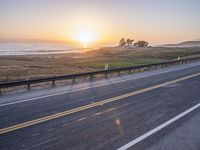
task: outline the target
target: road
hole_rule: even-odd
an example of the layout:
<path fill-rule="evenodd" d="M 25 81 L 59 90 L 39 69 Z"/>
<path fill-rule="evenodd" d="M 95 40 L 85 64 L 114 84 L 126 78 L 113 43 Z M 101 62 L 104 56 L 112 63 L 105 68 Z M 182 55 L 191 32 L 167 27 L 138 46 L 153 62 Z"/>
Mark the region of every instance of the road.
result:
<path fill-rule="evenodd" d="M 112 78 L 66 86 L 46 89 L 31 90 L 27 92 L 14 93 L 9 95 L 0 96 L 0 149 L 3 150 L 63 150 L 94 150 L 101 149 L 106 150 L 119 149 L 134 149 L 155 150 L 174 149 L 178 150 L 191 149 L 198 150 L 200 146 L 200 73 L 200 62 L 190 64 L 172 67 L 158 70 Z"/>

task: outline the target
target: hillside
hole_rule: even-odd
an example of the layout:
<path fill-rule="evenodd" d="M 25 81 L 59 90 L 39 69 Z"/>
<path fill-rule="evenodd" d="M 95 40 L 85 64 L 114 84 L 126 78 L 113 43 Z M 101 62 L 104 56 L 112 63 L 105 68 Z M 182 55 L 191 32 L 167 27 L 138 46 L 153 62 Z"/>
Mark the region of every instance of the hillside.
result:
<path fill-rule="evenodd" d="M 187 41 L 183 42 L 175 44 L 171 44 L 159 45 L 159 47 L 200 47 L 200 41 Z"/>

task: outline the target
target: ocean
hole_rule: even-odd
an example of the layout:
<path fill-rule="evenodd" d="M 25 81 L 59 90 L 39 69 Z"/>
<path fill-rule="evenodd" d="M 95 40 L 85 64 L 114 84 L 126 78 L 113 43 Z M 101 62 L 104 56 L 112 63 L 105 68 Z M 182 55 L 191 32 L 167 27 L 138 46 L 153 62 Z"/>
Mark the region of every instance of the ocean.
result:
<path fill-rule="evenodd" d="M 83 49 L 84 48 L 79 48 L 73 45 L 68 44 L 56 43 L 0 43 L 0 56 L 18 55 L 33 55 L 50 54 L 56 54 L 71 53 L 78 52 L 78 53 L 82 51 Z"/>

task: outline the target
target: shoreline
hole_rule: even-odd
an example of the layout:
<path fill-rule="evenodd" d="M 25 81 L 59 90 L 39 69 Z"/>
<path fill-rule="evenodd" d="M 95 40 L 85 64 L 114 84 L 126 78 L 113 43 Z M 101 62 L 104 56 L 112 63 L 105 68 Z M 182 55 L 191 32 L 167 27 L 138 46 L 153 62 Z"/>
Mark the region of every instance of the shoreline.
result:
<path fill-rule="evenodd" d="M 40 50 L 33 51 L 35 50 L 27 51 L 23 50 L 23 51 L 10 52 L 11 54 L 7 53 L 9 54 L 2 54 L 2 53 L 6 52 L 4 51 L 1 52 L 0 50 L 0 57 L 7 56 L 33 56 L 48 55 L 56 55 L 71 54 L 79 54 L 86 53 L 86 52 L 94 50 L 95 49 L 90 49 L 80 48 L 78 49 L 62 50 L 42 50 L 38 51 Z M 16 54 L 12 54 L 13 53 L 18 53 Z"/>

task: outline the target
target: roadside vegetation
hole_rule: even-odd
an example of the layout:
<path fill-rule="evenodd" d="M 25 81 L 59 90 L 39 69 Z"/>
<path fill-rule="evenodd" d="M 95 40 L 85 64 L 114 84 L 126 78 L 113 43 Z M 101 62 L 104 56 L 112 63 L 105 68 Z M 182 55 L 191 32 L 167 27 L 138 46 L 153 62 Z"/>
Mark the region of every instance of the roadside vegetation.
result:
<path fill-rule="evenodd" d="M 176 48 L 154 47 L 128 47 L 130 48 L 124 47 L 107 47 L 97 50 L 89 51 L 85 53 L 74 54 L 54 55 L 46 55 L 24 56 L 0 56 L 0 82 L 4 82 L 29 79 L 44 77 L 56 76 L 61 75 L 92 71 L 104 69 L 106 64 L 108 64 L 108 68 L 117 68 L 124 67 L 133 66 L 152 63 L 156 63 L 169 60 L 177 59 L 177 57 L 182 57 L 200 56 L 200 47 L 188 48 Z"/>

